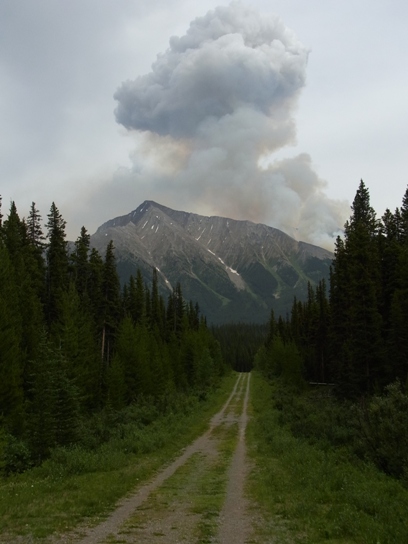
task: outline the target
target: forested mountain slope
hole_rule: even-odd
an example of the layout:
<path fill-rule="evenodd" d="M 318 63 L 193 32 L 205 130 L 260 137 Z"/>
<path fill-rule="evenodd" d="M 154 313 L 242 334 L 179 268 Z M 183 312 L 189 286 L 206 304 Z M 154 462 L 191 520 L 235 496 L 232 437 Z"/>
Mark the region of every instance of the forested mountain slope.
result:
<path fill-rule="evenodd" d="M 113 219 L 103 224 L 91 238 L 91 245 L 100 251 L 110 239 L 114 243 L 119 275 L 125 283 L 138 267 L 145 278 L 151 278 L 151 268 L 157 268 L 160 292 L 169 293 L 177 282 L 181 282 L 186 299 L 196 300 L 210 323 L 223 323 L 233 321 L 266 322 L 272 308 L 276 314 L 285 314 L 290 307 L 295 295 L 301 299 L 306 297 L 308 281 L 315 285 L 323 278 L 328 279 L 332 254 L 327 250 L 295 240 L 281 231 L 265 225 L 219 217 L 208 217 L 171 209 L 151 201 L 147 201 L 127 215 Z"/>

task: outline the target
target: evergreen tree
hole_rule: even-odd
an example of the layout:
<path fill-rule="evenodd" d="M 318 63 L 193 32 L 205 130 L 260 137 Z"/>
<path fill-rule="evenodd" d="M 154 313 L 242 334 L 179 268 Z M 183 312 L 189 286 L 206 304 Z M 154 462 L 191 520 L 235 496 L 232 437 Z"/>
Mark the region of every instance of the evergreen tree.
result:
<path fill-rule="evenodd" d="M 46 247 L 44 234 L 41 226 L 42 218 L 34 202 L 32 202 L 27 221 L 27 236 L 30 250 L 33 258 L 32 265 L 30 272 L 33 287 L 42 303 L 45 303 L 45 288 L 46 266 L 44 256 L 45 247 Z"/>
<path fill-rule="evenodd" d="M 15 302 L 17 306 L 21 321 L 22 331 L 20 348 L 22 355 L 23 384 L 25 389 L 27 388 L 28 362 L 34 356 L 38 345 L 39 333 L 43 325 L 43 308 L 40 298 L 43 293 L 43 269 L 39 258 L 27 235 L 27 224 L 20 219 L 14 202 L 12 201 L 9 215 L 3 226 L 3 239 L 9 255 L 14 279 L 19 288 Z"/>
<path fill-rule="evenodd" d="M 10 432 L 21 433 L 23 429 L 23 384 L 22 380 L 23 364 L 23 353 L 21 348 L 22 338 L 22 322 L 19 310 L 18 293 L 14 272 L 7 250 L 0 246 L 0 422 L 7 427 Z"/>
<path fill-rule="evenodd" d="M 107 246 L 103 270 L 103 281 L 102 285 L 103 295 L 103 319 L 102 342 L 102 356 L 108 366 L 113 351 L 115 335 L 119 324 L 121 303 L 120 298 L 120 286 L 118 274 L 116 268 L 116 262 L 114 254 L 114 246 L 111 240 Z"/>
<path fill-rule="evenodd" d="M 126 404 L 126 396 L 128 385 L 125 380 L 125 374 L 122 362 L 119 356 L 115 354 L 111 363 L 107 371 L 107 400 L 108 406 L 116 410 L 121 410 Z"/>
<path fill-rule="evenodd" d="M 88 288 L 90 273 L 89 259 L 88 259 L 90 248 L 90 236 L 84 226 L 81 229 L 80 235 L 75 242 L 75 249 L 71 257 L 73 271 L 73 275 L 76 288 L 79 295 L 83 300 L 88 293 Z"/>
<path fill-rule="evenodd" d="M 45 241 L 45 237 L 41 226 L 42 218 L 39 211 L 36 207 L 35 202 L 32 202 L 27 220 L 27 231 L 28 237 L 31 243 L 37 250 L 41 256 L 46 246 Z"/>
<path fill-rule="evenodd" d="M 136 341 L 136 331 L 131 317 L 126 316 L 122 321 L 119 327 L 117 337 L 115 353 L 115 361 L 116 365 L 113 373 L 113 377 L 115 381 L 113 385 L 108 384 L 109 390 L 113 386 L 115 390 L 116 406 L 121 398 L 121 402 L 131 403 L 136 400 L 141 391 L 140 384 L 140 374 L 138 366 L 138 347 Z M 124 387 L 120 386 L 120 395 L 118 388 L 123 379 Z M 123 377 L 119 376 L 122 371 Z"/>
<path fill-rule="evenodd" d="M 87 306 L 83 304 L 72 281 L 67 291 L 62 295 L 60 316 L 58 322 L 53 326 L 55 346 L 59 347 L 66 362 L 66 368 L 67 376 L 78 389 L 79 399 L 83 407 L 88 411 L 96 408 L 101 405 L 101 362 L 98 349 L 91 315 Z"/>
<path fill-rule="evenodd" d="M 381 331 L 382 323 L 379 307 L 380 270 L 377 238 L 379 226 L 374 210 L 370 205 L 369 193 L 362 180 L 352 206 L 353 213 L 345 228 L 345 241 L 337 244 L 332 274 L 331 301 L 333 306 L 332 317 L 332 349 L 336 356 L 337 374 L 343 393 L 352 396 L 365 392 L 380 384 L 381 378 L 381 367 L 384 362 Z"/>
<path fill-rule="evenodd" d="M 88 291 L 90 308 L 99 338 L 101 340 L 103 325 L 103 321 L 104 293 L 103 289 L 104 277 L 104 263 L 102 257 L 95 248 L 92 248 L 89 259 L 89 270 Z"/>
<path fill-rule="evenodd" d="M 156 331 L 158 335 L 162 338 L 165 334 L 166 312 L 164 302 L 162 298 L 159 294 L 158 283 L 158 278 L 157 269 L 153 267 L 152 278 L 151 298 L 150 303 L 150 325 L 152 329 Z"/>
<path fill-rule="evenodd" d="M 75 443 L 78 437 L 79 413 L 78 391 L 67 373 L 66 362 L 61 351 L 51 345 L 47 338 L 45 330 L 41 334 L 39 354 L 31 367 L 33 371 L 31 382 L 32 386 L 29 407 L 28 427 L 31 447 L 35 461 L 39 463 L 49 456 L 53 447 L 60 445 L 69 445 Z"/>
<path fill-rule="evenodd" d="M 60 309 L 62 293 L 67 289 L 69 277 L 68 276 L 69 264 L 65 230 L 66 224 L 54 202 L 52 204 L 48 216 L 48 221 L 46 226 L 48 231 L 47 234 L 48 243 L 47 248 L 47 307 L 46 307 L 48 323 L 50 325 L 57 320 Z"/>
<path fill-rule="evenodd" d="M 137 271 L 136 280 L 132 274 L 129 280 L 129 284 L 124 286 L 127 288 L 125 299 L 125 306 L 126 312 L 131 318 L 134 324 L 138 323 L 145 319 L 145 295 L 142 275 L 139 268 Z"/>

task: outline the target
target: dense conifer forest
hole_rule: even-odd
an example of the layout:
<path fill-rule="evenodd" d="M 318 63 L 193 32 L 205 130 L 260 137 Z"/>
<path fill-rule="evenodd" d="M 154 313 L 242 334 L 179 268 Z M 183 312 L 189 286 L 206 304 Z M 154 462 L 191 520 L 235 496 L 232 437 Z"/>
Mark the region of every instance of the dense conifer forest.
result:
<path fill-rule="evenodd" d="M 171 408 L 175 398 L 193 393 L 202 398 L 225 371 L 219 345 L 210 332 L 198 306 L 183 299 L 181 286 L 177 285 L 166 301 L 158 294 L 156 270 L 152 270 L 151 286 L 144 284 L 140 271 L 121 289 L 116 268 L 113 243 L 108 243 L 104 256 L 90 248 L 90 236 L 84 227 L 70 252 L 65 232 L 66 223 L 55 204 L 51 205 L 43 233 L 41 215 L 33 203 L 26 219 L 21 219 L 13 201 L 6 219 L 0 214 L 0 468 L 5 473 L 20 471 L 43 462 L 55 448 L 81 443 L 94 434 L 93 447 L 103 440 L 115 418 L 111 415 L 134 405 L 148 405 L 162 412 Z"/>
<path fill-rule="evenodd" d="M 94 448 L 108 440 L 117 421 L 125 421 L 136 406 L 137 418 L 149 423 L 155 414 L 170 411 L 184 397 L 205 398 L 208 391 L 229 368 L 246 372 L 254 367 L 275 383 L 274 405 L 281 413 L 281 424 L 289 426 L 293 433 L 325 447 L 341 447 L 367 462 L 375 463 L 382 471 L 408 482 L 408 327 L 408 189 L 404 196 L 401 208 L 386 211 L 380 220 L 371 206 L 368 188 L 361 180 L 342 236 L 337 238 L 329 285 L 324 282 L 309 287 L 306 301 L 294 300 L 290 316 L 272 316 L 265 326 L 238 323 L 209 328 L 197 304 L 185 302 L 179 283 L 165 302 L 158 292 L 157 271 L 153 269 L 151 283 L 146 286 L 139 271 L 121 288 L 117 274 L 113 243 L 108 243 L 104 256 L 90 247 L 90 237 L 84 227 L 69 251 L 65 233 L 65 223 L 57 207 L 52 203 L 43 234 L 41 217 L 33 202 L 27 218 L 21 219 L 13 202 L 5 220 L 0 213 L 0 470 L 6 474 L 40 464 L 59 448 L 79 447 Z"/>
<path fill-rule="evenodd" d="M 314 287 L 309 285 L 307 301 L 294 300 L 290 316 L 270 316 L 268 336 L 256 357 L 256 366 L 268 377 L 278 379 L 278 383 L 285 384 L 276 394 L 275 403 L 281 413 L 281 421 L 290 425 L 294 433 L 312 440 L 338 447 L 348 447 L 360 457 L 374 463 L 388 474 L 408 480 L 408 272 L 408 189 L 403 198 L 402 206 L 393 213 L 387 209 L 381 219 L 377 219 L 376 214 L 370 203 L 369 191 L 361 180 L 352 205 L 352 215 L 345 225 L 344 236 L 337 238 L 329 285 L 323 281 Z"/>

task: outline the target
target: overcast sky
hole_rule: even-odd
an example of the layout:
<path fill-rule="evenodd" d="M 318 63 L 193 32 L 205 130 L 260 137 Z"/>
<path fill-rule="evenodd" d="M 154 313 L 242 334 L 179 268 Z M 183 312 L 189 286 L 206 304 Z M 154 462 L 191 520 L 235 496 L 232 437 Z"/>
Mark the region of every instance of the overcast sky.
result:
<path fill-rule="evenodd" d="M 381 216 L 385 209 L 400 206 L 408 181 L 408 137 L 407 2 L 400 0 L 319 1 L 315 0 L 251 0 L 241 3 L 205 0 L 190 2 L 181 0 L 1 0 L 0 7 L 0 187 L 5 215 L 11 200 L 15 200 L 20 216 L 25 216 L 33 200 L 45 218 L 54 200 L 67 223 L 68 238 L 76 239 L 83 224 L 91 234 L 106 220 L 129 213 L 147 198 L 180 210 L 260 221 L 281 228 L 299 238 L 328 247 L 350 213 L 350 205 L 361 177 L 369 188 L 373 207 Z"/>

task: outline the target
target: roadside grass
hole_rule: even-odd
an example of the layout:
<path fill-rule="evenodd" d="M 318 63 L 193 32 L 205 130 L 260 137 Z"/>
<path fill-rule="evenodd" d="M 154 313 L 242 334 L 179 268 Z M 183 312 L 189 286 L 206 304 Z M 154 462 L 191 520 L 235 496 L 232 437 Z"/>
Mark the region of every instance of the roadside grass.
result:
<path fill-rule="evenodd" d="M 325 542 L 340 544 L 393 544 L 408 542 L 408 526 L 406 518 L 408 510 L 408 490 L 399 482 L 381 473 L 373 466 L 357 461 L 353 462 L 345 450 L 330 448 L 321 449 L 293 436 L 288 429 L 279 425 L 279 415 L 273 406 L 273 386 L 267 383 L 259 373 L 253 372 L 251 383 L 252 416 L 247 429 L 248 450 L 255 467 L 251 474 L 249 485 L 250 493 L 260 508 L 265 522 L 260 525 L 259 532 L 264 542 L 270 538 L 277 544 L 292 542 L 318 544 Z"/>
<path fill-rule="evenodd" d="M 186 446 L 207 429 L 210 417 L 218 411 L 227 398 L 236 379 L 236 374 L 230 374 L 223 379 L 219 388 L 209 394 L 205 400 L 197 403 L 187 412 L 180 410 L 160 417 L 145 427 L 128 428 L 124 438 L 116 437 L 92 452 L 78 447 L 56 450 L 53 456 L 41 466 L 19 475 L 14 475 L 0 482 L 0 541 L 13 541 L 13 536 L 29 535 L 36 539 L 42 539 L 52 534 L 68 532 L 85 521 L 87 525 L 94 525 L 106 517 L 117 501 L 149 478 L 162 465 L 169 462 Z"/>

